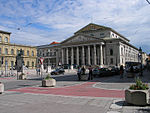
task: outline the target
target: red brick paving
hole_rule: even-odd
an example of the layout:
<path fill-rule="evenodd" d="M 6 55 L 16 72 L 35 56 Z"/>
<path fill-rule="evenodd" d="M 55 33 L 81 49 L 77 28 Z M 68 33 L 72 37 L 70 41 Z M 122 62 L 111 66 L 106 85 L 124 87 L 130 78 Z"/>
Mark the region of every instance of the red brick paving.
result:
<path fill-rule="evenodd" d="M 13 91 L 25 93 L 29 93 L 44 94 L 62 95 L 67 96 L 79 96 L 96 97 L 102 97 L 119 98 L 124 98 L 124 91 L 122 90 L 116 90 L 102 89 L 91 87 L 97 82 L 88 82 L 78 85 L 71 86 L 59 88 L 43 87 L 27 87 L 16 89 L 10 90 L 8 91 Z"/>

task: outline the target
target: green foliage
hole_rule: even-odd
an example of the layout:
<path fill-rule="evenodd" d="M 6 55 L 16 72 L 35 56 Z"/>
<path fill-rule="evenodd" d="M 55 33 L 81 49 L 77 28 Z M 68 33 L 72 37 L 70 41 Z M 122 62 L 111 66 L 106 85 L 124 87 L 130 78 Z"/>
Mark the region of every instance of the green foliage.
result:
<path fill-rule="evenodd" d="M 148 84 L 142 83 L 142 81 L 138 78 L 135 79 L 136 83 L 136 84 L 131 85 L 129 88 L 129 89 L 136 90 L 145 90 L 149 89 Z"/>
<path fill-rule="evenodd" d="M 45 79 L 45 80 L 54 79 L 50 77 L 50 74 L 48 74 Z"/>

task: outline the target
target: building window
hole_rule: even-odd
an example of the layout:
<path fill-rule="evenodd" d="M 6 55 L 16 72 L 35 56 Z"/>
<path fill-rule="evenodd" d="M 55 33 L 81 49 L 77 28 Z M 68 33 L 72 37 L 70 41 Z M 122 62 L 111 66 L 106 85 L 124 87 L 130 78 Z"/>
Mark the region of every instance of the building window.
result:
<path fill-rule="evenodd" d="M 11 61 L 11 66 L 13 69 L 14 63 L 14 61 Z"/>
<path fill-rule="evenodd" d="M 11 49 L 11 55 L 14 55 L 14 49 Z"/>
<path fill-rule="evenodd" d="M 34 66 L 34 62 L 32 62 L 32 69 Z"/>
<path fill-rule="evenodd" d="M 2 42 L 2 37 L 0 35 L 0 42 Z"/>
<path fill-rule="evenodd" d="M 94 36 L 94 34 L 90 34 L 90 36 Z"/>
<path fill-rule="evenodd" d="M 27 56 L 29 56 L 29 50 L 27 50 Z"/>
<path fill-rule="evenodd" d="M 22 50 L 22 55 L 24 55 L 24 50 Z"/>
<path fill-rule="evenodd" d="M 113 64 L 113 58 L 110 59 L 110 64 Z"/>
<path fill-rule="evenodd" d="M 123 48 L 121 46 L 121 55 L 123 55 Z"/>
<path fill-rule="evenodd" d="M 19 50 L 17 48 L 17 56 L 19 54 Z"/>
<path fill-rule="evenodd" d="M 110 50 L 110 54 L 112 57 L 113 53 L 113 50 L 111 48 Z"/>
<path fill-rule="evenodd" d="M 0 55 L 2 52 L 0 47 L 0 49 Z"/>
<path fill-rule="evenodd" d="M 32 56 L 34 56 L 34 52 L 32 50 Z"/>
<path fill-rule="evenodd" d="M 27 68 L 29 68 L 29 61 L 27 61 Z"/>
<path fill-rule="evenodd" d="M 5 37 L 5 42 L 8 43 L 8 37 Z"/>
<path fill-rule="evenodd" d="M 101 38 L 103 35 L 104 37 L 104 33 L 100 33 Z"/>
<path fill-rule="evenodd" d="M 112 33 L 113 38 L 114 36 L 114 34 Z"/>
<path fill-rule="evenodd" d="M 8 50 L 9 49 L 5 48 L 5 55 L 8 55 Z"/>

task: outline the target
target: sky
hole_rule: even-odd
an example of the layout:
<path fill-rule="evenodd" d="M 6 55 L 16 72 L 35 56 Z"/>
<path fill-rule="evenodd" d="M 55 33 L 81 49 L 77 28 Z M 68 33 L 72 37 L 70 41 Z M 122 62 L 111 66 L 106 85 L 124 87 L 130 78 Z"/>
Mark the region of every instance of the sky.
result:
<path fill-rule="evenodd" d="M 0 0 L 0 30 L 11 32 L 11 43 L 21 44 L 35 46 L 49 44 L 54 41 L 60 42 L 68 38 L 73 35 L 73 33 L 90 23 L 93 23 L 105 26 L 110 27 L 130 40 L 130 43 L 137 47 L 137 48 L 142 47 L 142 50 L 148 54 L 150 53 L 150 39 L 149 35 L 150 31 L 150 4 L 145 0 Z"/>

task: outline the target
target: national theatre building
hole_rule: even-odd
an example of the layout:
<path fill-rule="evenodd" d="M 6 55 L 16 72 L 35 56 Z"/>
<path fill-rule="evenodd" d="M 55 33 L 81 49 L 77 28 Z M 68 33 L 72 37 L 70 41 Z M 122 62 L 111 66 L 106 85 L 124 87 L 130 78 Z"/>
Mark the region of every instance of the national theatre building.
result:
<path fill-rule="evenodd" d="M 58 44 L 50 45 L 38 46 L 37 48 L 37 52 L 38 58 L 43 57 L 45 60 L 44 65 L 45 67 L 49 65 L 55 65 L 55 66 L 67 64 L 72 65 L 90 65 L 109 66 L 116 66 L 125 65 L 125 62 L 129 62 L 130 61 L 134 62 L 138 62 L 138 56 L 139 52 L 138 48 L 135 47 L 129 43 L 129 40 L 119 33 L 117 32 L 113 29 L 109 27 L 99 25 L 91 23 L 86 26 L 75 32 L 73 36 L 70 37 Z M 52 57 L 50 53 L 52 51 L 54 52 L 53 57 Z M 52 61 L 53 59 L 53 64 L 51 63 Z"/>

